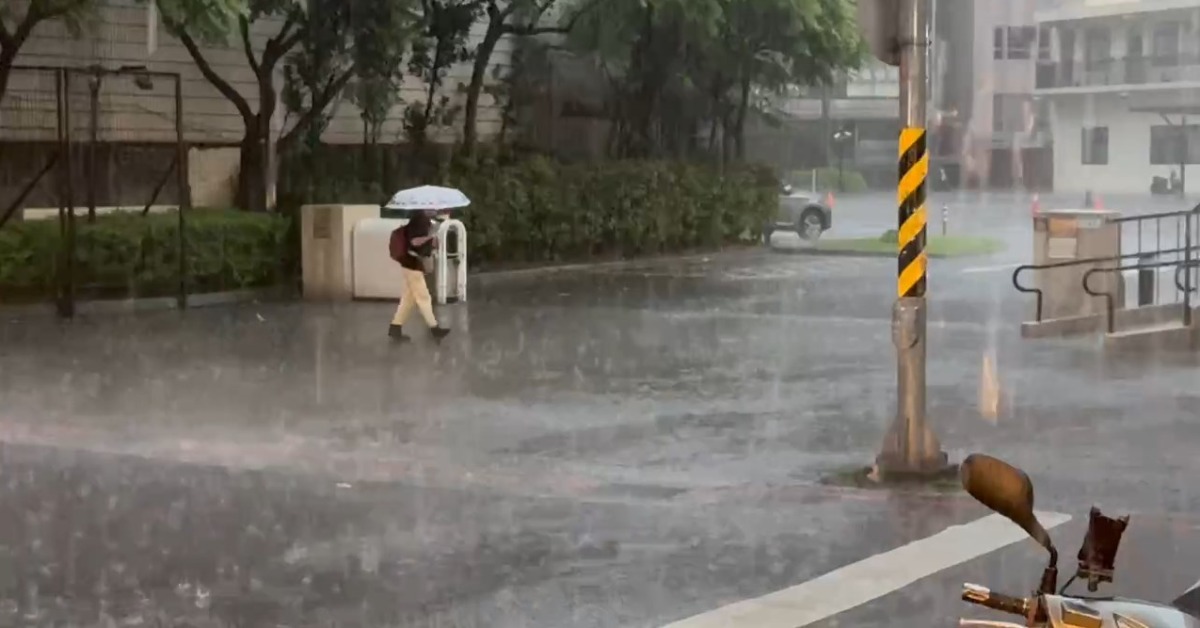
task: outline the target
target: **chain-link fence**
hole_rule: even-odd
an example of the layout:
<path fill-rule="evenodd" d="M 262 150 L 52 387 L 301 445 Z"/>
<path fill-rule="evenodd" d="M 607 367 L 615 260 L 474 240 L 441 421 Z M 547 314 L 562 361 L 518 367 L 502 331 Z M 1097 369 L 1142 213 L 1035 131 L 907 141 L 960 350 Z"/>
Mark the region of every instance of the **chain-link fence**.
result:
<path fill-rule="evenodd" d="M 0 193 L 6 194 L 5 218 L 24 239 L 29 259 L 9 261 L 1 266 L 0 283 L 10 297 L 54 294 L 60 315 L 73 316 L 77 298 L 124 298 L 173 295 L 182 307 L 186 302 L 190 270 L 184 228 L 190 208 L 180 75 L 141 68 L 20 66 L 15 69 L 19 89 L 9 91 L 1 123 L 5 148 L 0 154 Z"/>

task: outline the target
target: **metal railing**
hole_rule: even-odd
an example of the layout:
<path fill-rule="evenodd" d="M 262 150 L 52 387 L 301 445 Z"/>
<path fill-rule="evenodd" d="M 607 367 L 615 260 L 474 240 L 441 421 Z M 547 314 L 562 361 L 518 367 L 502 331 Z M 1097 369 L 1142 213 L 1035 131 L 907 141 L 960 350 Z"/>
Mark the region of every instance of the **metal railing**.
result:
<path fill-rule="evenodd" d="M 1110 292 L 1094 292 L 1088 282 L 1092 275 L 1099 272 L 1121 272 L 1127 270 L 1145 270 L 1174 267 L 1187 268 L 1200 265 L 1200 257 L 1194 250 L 1199 238 L 1193 236 L 1193 230 L 1200 226 L 1200 204 L 1191 209 L 1169 212 L 1161 212 L 1123 217 L 1111 220 L 1118 228 L 1119 255 L 1087 258 L 1039 264 L 1025 264 L 1014 269 L 1011 280 L 1015 289 L 1025 294 L 1034 294 L 1036 298 L 1035 321 L 1041 323 L 1043 315 L 1044 294 L 1041 288 L 1024 285 L 1021 280 L 1022 273 L 1033 270 L 1046 270 L 1105 263 L 1116 263 L 1115 266 L 1091 269 L 1084 274 L 1082 287 L 1087 294 L 1106 299 L 1107 326 L 1111 334 L 1114 328 L 1115 295 Z M 1190 293 L 1195 291 L 1189 272 L 1181 282 L 1177 269 L 1175 285 L 1184 302 L 1184 324 L 1191 324 Z M 1163 224 L 1174 221 L 1176 247 L 1163 249 Z M 1136 225 L 1137 243 L 1133 252 L 1124 252 L 1127 225 Z M 1142 258 L 1168 256 L 1181 256 L 1174 260 L 1148 263 Z M 1155 245 L 1153 249 L 1148 250 L 1143 246 L 1146 233 L 1153 233 Z M 1132 259 L 1139 259 L 1138 263 L 1133 265 L 1120 263 Z M 1152 222 L 1154 226 L 1149 230 L 1146 225 Z"/>
<path fill-rule="evenodd" d="M 1167 268 L 1173 267 L 1178 268 L 1186 267 L 1191 262 L 1175 260 L 1150 264 L 1122 265 L 1111 267 L 1089 269 L 1084 275 L 1082 281 L 1083 290 L 1090 296 L 1105 298 L 1106 316 L 1106 331 L 1111 334 L 1115 332 L 1115 296 L 1111 290 L 1101 291 L 1094 290 L 1089 283 L 1092 276 L 1097 273 L 1121 272 L 1127 270 L 1143 270 Z M 1190 288 L 1185 288 L 1182 318 L 1183 326 L 1190 326 L 1191 322 L 1190 293 Z"/>
<path fill-rule="evenodd" d="M 1036 298 L 1035 321 L 1042 322 L 1044 295 L 1041 288 L 1026 286 L 1021 283 L 1020 275 L 1026 271 L 1054 269 L 1108 262 L 1115 262 L 1126 259 L 1133 259 L 1141 257 L 1144 253 L 1132 253 L 1122 255 L 1085 258 L 1060 262 L 1037 264 L 1027 264 L 1019 266 L 1012 273 L 1012 283 L 1014 288 L 1020 292 L 1028 294 L 1034 294 Z M 1162 250 L 1160 254 L 1183 253 L 1184 248 Z M 1132 268 L 1140 268 L 1143 266 L 1135 266 Z"/>
<path fill-rule="evenodd" d="M 1164 268 L 1176 268 L 1174 285 L 1182 295 L 1182 325 L 1188 328 L 1192 322 L 1191 295 L 1193 291 L 1190 272 L 1185 272 L 1182 283 L 1179 276 L 1180 269 L 1189 269 L 1197 263 L 1194 254 L 1193 224 L 1200 213 L 1200 204 L 1190 210 L 1133 216 L 1115 220 L 1117 223 L 1139 221 L 1139 251 L 1135 254 L 1124 255 L 1121 259 L 1126 259 L 1130 256 L 1141 258 L 1146 255 L 1158 256 L 1182 253 L 1182 258 L 1163 262 L 1146 263 L 1142 259 L 1135 265 L 1120 264 L 1113 267 L 1097 268 L 1087 271 L 1082 278 L 1082 285 L 1084 292 L 1091 296 L 1105 298 L 1106 328 L 1110 334 L 1115 332 L 1115 296 L 1111 288 L 1102 292 L 1094 290 L 1089 283 L 1092 276 L 1097 273 L 1122 272 L 1126 270 L 1158 270 Z M 1160 221 L 1165 218 L 1183 218 L 1182 248 L 1155 251 L 1148 254 L 1141 251 L 1141 221 L 1148 220 Z M 1176 233 L 1177 242 L 1181 237 L 1177 228 Z M 1161 241 L 1160 235 L 1156 240 Z"/>
<path fill-rule="evenodd" d="M 1048 61 L 1037 61 L 1035 86 L 1039 89 L 1078 87 L 1097 87 L 1127 85 L 1140 85 L 1200 80 L 1200 56 L 1191 52 L 1168 55 L 1151 55 L 1093 59 L 1083 63 L 1067 63 Z"/>

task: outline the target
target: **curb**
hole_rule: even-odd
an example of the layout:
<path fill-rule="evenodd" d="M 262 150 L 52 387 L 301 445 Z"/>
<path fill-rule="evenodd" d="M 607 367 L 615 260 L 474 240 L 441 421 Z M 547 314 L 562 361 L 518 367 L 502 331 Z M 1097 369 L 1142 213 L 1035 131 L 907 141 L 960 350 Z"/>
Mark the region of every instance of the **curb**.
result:
<path fill-rule="evenodd" d="M 75 306 L 76 314 L 125 314 L 141 312 L 178 310 L 176 296 L 107 300 L 96 300 L 76 301 Z M 272 288 L 274 289 L 247 290 L 194 294 L 188 295 L 187 310 L 252 302 L 285 299 L 293 295 L 294 291 Z M 0 314 L 12 314 L 57 315 L 56 305 L 51 302 L 23 305 L 0 305 Z"/>
<path fill-rule="evenodd" d="M 684 262 L 719 257 L 748 256 L 764 252 L 758 244 L 744 247 L 721 249 L 712 251 L 673 255 L 651 256 L 599 262 L 587 262 L 527 268 L 522 269 L 483 271 L 475 273 L 469 273 L 468 278 L 482 283 L 522 279 L 554 274 L 575 272 L 587 270 L 600 270 L 626 267 L 649 263 L 673 262 Z"/>
<path fill-rule="evenodd" d="M 896 254 L 887 252 L 870 252 L 847 250 L 826 249 L 812 248 L 804 248 L 800 249 L 777 249 L 773 252 L 795 255 L 834 257 L 865 258 L 880 258 L 895 259 Z M 943 254 L 926 254 L 929 259 L 952 259 L 972 257 L 968 255 L 960 256 L 950 256 Z"/>
<path fill-rule="evenodd" d="M 597 262 L 587 262 L 506 270 L 483 271 L 469 274 L 468 280 L 481 284 L 536 278 L 540 276 L 589 270 L 627 267 L 640 264 L 671 261 L 682 262 L 718 257 L 747 256 L 762 253 L 758 246 L 751 245 L 744 247 L 734 247 L 706 252 L 652 256 Z M 305 301 L 299 291 L 275 287 L 258 290 L 247 290 L 192 294 L 188 296 L 187 310 L 251 302 L 292 299 L 298 301 Z M 125 314 L 138 312 L 178 310 L 176 296 L 111 300 L 83 300 L 75 302 L 76 314 Z M 39 303 L 6 305 L 0 303 L 0 315 L 57 315 L 55 303 L 48 301 Z M 352 299 L 357 302 L 390 301 L 395 299 L 369 299 Z"/>

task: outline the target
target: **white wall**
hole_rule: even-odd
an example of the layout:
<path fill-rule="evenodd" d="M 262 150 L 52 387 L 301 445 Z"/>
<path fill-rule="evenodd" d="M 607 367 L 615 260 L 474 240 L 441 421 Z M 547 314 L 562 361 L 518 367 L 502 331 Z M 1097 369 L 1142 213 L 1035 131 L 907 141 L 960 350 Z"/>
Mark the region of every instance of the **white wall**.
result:
<path fill-rule="evenodd" d="M 1158 114 L 1131 112 L 1128 100 L 1112 93 L 1060 96 L 1054 99 L 1054 185 L 1057 192 L 1082 192 L 1089 189 L 1101 193 L 1148 193 L 1152 176 L 1169 177 L 1172 165 L 1150 165 L 1150 126 L 1166 124 Z M 1082 130 L 1084 126 L 1108 126 L 1108 163 L 1104 165 L 1083 165 L 1082 160 Z M 1193 176 L 1200 176 L 1200 165 L 1190 165 L 1187 172 Z M 1171 116 L 1172 122 L 1178 122 L 1178 116 Z"/>

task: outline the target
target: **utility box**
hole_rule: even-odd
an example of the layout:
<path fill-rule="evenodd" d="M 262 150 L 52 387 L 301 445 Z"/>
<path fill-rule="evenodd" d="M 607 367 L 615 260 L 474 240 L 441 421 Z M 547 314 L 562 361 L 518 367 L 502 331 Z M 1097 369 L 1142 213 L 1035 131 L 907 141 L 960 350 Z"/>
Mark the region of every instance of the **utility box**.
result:
<path fill-rule="evenodd" d="M 352 237 L 355 225 L 368 218 L 379 218 L 380 210 L 378 205 L 306 205 L 301 208 L 301 232 L 303 295 L 307 300 L 350 301 L 353 297 L 353 248 Z"/>
<path fill-rule="evenodd" d="M 393 231 L 407 224 L 408 218 L 370 218 L 358 222 L 354 227 L 352 239 L 353 247 L 351 255 L 353 262 L 351 286 L 354 299 L 387 300 L 399 299 L 403 291 L 404 279 L 401 265 L 390 257 L 389 244 Z"/>
<path fill-rule="evenodd" d="M 1034 269 L 1035 284 L 1043 293 L 1042 320 L 1082 317 L 1106 314 L 1106 299 L 1086 294 L 1083 285 L 1084 276 L 1090 271 L 1099 268 L 1117 268 L 1120 264 L 1120 236 L 1118 225 L 1112 221 L 1120 217 L 1119 212 L 1090 209 L 1072 210 L 1044 210 L 1034 218 L 1034 265 L 1065 264 L 1058 267 Z M 1124 306 L 1124 284 L 1121 271 L 1093 273 L 1088 285 L 1099 294 L 1112 294 L 1115 309 Z M 1066 264 L 1072 261 L 1106 258 L 1100 261 Z"/>

